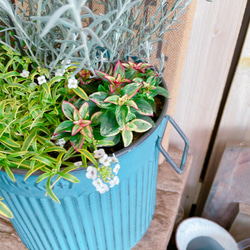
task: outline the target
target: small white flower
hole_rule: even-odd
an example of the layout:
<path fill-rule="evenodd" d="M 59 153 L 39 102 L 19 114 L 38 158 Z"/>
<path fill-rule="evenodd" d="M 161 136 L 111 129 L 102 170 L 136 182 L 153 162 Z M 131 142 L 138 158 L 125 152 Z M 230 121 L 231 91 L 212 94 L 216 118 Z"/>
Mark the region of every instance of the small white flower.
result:
<path fill-rule="evenodd" d="M 66 142 L 64 138 L 60 138 L 62 139 L 58 139 L 56 143 L 56 145 L 59 145 L 60 147 L 64 147 L 64 145 Z"/>
<path fill-rule="evenodd" d="M 98 190 L 96 191 L 98 191 L 102 194 L 110 190 L 109 189 L 109 188 L 107 184 L 102 184 Z"/>
<path fill-rule="evenodd" d="M 117 163 L 113 170 L 113 172 L 117 175 L 120 168 L 120 165 L 118 164 Z"/>
<path fill-rule="evenodd" d="M 74 163 L 75 166 L 79 167 L 83 165 L 82 161 L 79 161 Z"/>
<path fill-rule="evenodd" d="M 95 180 L 97 177 L 97 169 L 95 167 L 89 166 L 87 169 L 86 177 L 89 179 Z M 94 184 L 97 188 L 97 186 L 99 182 L 97 181 L 101 179 L 97 179 L 97 180 L 92 183 Z M 96 182 L 96 184 L 96 185 L 93 183 Z"/>
<path fill-rule="evenodd" d="M 21 76 L 27 78 L 28 78 L 28 77 L 30 73 L 29 71 L 23 69 L 22 72 L 23 73 L 20 73 Z"/>
<path fill-rule="evenodd" d="M 55 73 L 55 76 L 63 76 L 65 72 L 65 70 L 63 69 L 57 69 Z"/>
<path fill-rule="evenodd" d="M 43 75 L 37 78 L 38 82 L 39 85 L 43 85 L 42 84 L 47 82 L 45 76 Z"/>
<path fill-rule="evenodd" d="M 97 179 L 93 181 L 93 185 L 96 187 L 97 191 L 98 191 L 98 190 L 103 184 L 102 180 L 99 178 L 97 178 Z"/>
<path fill-rule="evenodd" d="M 32 88 L 35 88 L 33 87 L 37 86 L 37 84 L 33 82 L 32 83 L 31 82 L 29 86 Z"/>
<path fill-rule="evenodd" d="M 118 158 L 116 157 L 114 153 L 113 152 L 112 162 L 117 163 L 119 162 Z"/>
<path fill-rule="evenodd" d="M 74 78 L 76 77 L 72 77 L 68 79 L 68 88 L 70 89 L 74 88 L 75 90 L 78 86 L 78 82 L 77 79 Z"/>
<path fill-rule="evenodd" d="M 110 164 L 112 160 L 112 158 L 110 157 L 107 156 L 109 155 L 105 154 L 104 156 L 99 159 L 99 162 L 106 167 L 109 166 L 110 166 Z"/>
<path fill-rule="evenodd" d="M 105 153 L 104 149 L 98 149 L 100 150 L 95 150 L 94 153 L 94 157 L 96 158 L 100 158 L 104 156 L 105 154 Z"/>
<path fill-rule="evenodd" d="M 119 182 L 120 182 L 118 177 L 116 175 L 110 182 L 109 180 L 110 188 L 113 188 L 114 186 L 119 184 Z"/>
<path fill-rule="evenodd" d="M 104 184 L 100 178 L 99 178 L 95 180 L 94 179 L 93 184 L 96 188 L 96 190 L 102 194 L 109 190 L 109 188 L 107 184 Z"/>

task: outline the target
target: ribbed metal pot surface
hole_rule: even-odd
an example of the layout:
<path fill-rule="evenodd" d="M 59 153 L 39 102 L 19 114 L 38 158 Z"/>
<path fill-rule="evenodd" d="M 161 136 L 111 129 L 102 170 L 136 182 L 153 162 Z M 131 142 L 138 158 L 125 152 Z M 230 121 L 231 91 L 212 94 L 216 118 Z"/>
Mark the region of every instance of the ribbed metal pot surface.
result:
<path fill-rule="evenodd" d="M 121 168 L 118 174 L 121 183 L 102 195 L 95 190 L 91 180 L 87 179 L 85 170 L 75 171 L 74 174 L 81 182 L 76 185 L 62 179 L 54 186 L 53 190 L 60 200 L 61 204 L 57 203 L 47 196 L 45 198 L 45 181 L 38 184 L 36 182 L 37 176 L 33 175 L 24 182 L 24 174 L 15 174 L 16 182 L 14 183 L 9 179 L 5 172 L 0 171 L 0 194 L 15 216 L 11 221 L 17 232 L 24 243 L 30 250 L 102 250 L 129 250 L 140 240 L 146 231 L 153 217 L 155 206 L 156 190 L 159 150 L 157 146 L 157 138 L 163 134 L 165 127 L 165 118 L 150 135 L 141 143 L 127 152 L 118 156 Z"/>

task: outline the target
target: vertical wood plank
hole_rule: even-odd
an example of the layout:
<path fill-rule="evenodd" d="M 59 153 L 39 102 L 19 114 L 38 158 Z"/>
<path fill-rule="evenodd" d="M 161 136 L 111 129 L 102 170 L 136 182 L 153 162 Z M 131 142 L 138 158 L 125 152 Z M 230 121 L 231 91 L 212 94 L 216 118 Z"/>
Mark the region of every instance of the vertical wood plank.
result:
<path fill-rule="evenodd" d="M 174 117 L 174 118 L 190 140 L 190 153 L 193 154 L 193 163 L 184 194 L 182 198 L 182 205 L 187 216 L 194 201 L 195 195 L 201 171 L 216 117 L 221 98 L 237 40 L 247 0 L 241 0 L 237 1 L 231 0 L 224 0 L 209 2 L 205 1 L 198 1 L 185 63 L 179 90 Z M 183 146 L 176 140 L 174 136 L 170 135 L 170 144 L 179 148 Z"/>
<path fill-rule="evenodd" d="M 235 74 L 230 91 L 225 107 L 211 156 L 208 167 L 204 182 L 202 188 L 199 201 L 199 205 L 197 208 L 197 214 L 202 210 L 202 206 L 205 202 L 207 196 L 213 180 L 221 157 L 224 149 L 227 142 L 234 143 L 246 142 L 250 143 L 250 26 L 249 26 L 240 58 Z"/>

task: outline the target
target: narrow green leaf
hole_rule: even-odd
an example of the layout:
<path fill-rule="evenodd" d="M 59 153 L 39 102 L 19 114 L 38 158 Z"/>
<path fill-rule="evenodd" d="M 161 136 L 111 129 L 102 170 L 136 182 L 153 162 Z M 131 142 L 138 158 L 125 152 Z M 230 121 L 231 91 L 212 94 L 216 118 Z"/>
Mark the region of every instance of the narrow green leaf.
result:
<path fill-rule="evenodd" d="M 46 190 L 48 195 L 54 200 L 60 204 L 60 201 L 59 200 L 54 193 L 51 188 L 50 182 L 51 180 L 51 176 L 50 176 L 47 181 L 46 184 Z"/>
<path fill-rule="evenodd" d="M 46 93 L 50 96 L 51 96 L 51 93 L 50 88 L 48 82 L 44 83 L 43 82 L 42 86 Z"/>
<path fill-rule="evenodd" d="M 11 157 L 18 157 L 23 156 L 29 151 L 19 151 L 17 152 L 12 153 L 8 156 Z"/>
<path fill-rule="evenodd" d="M 0 137 L 0 142 L 7 146 L 13 147 L 15 148 L 19 148 L 20 146 L 20 145 L 11 139 L 7 137 L 3 136 Z"/>
<path fill-rule="evenodd" d="M 91 154 L 88 150 L 84 149 L 79 149 L 81 150 L 77 150 L 82 154 L 88 159 L 95 165 L 97 166 L 98 164 L 96 160 L 93 155 L 94 154 Z"/>
<path fill-rule="evenodd" d="M 74 170 L 80 168 L 74 165 L 72 166 L 70 166 L 65 168 L 60 172 L 63 173 L 67 173 Z M 73 164 L 73 163 L 72 162 L 72 164 Z"/>
<path fill-rule="evenodd" d="M 12 213 L 6 205 L 1 201 L 0 202 L 0 214 L 8 218 L 14 218 L 13 214 Z"/>
<path fill-rule="evenodd" d="M 25 176 L 25 179 L 23 180 L 25 180 L 31 175 L 43 167 L 45 165 L 38 163 L 40 164 L 36 164 L 36 165 L 33 169 L 29 170 Z"/>
<path fill-rule="evenodd" d="M 81 88 L 79 86 L 75 89 L 73 89 L 74 93 L 76 94 L 81 98 L 87 101 L 89 100 L 89 98 L 85 91 Z"/>
<path fill-rule="evenodd" d="M 52 174 L 49 172 L 45 172 L 47 173 L 42 174 L 37 178 L 36 182 L 38 183 L 47 178 Z"/>
<path fill-rule="evenodd" d="M 55 151 L 53 152 L 63 153 L 67 151 L 62 147 L 58 146 L 52 146 L 50 147 L 46 147 L 46 148 L 43 152 L 45 153 L 52 152 Z"/>
<path fill-rule="evenodd" d="M 67 78 L 63 76 L 56 76 L 52 78 L 50 82 L 50 87 L 53 83 L 58 82 L 62 80 L 64 80 Z"/>
<path fill-rule="evenodd" d="M 57 172 L 58 175 L 67 180 L 74 183 L 79 183 L 80 182 L 79 179 L 72 175 L 65 173 L 61 172 Z"/>
<path fill-rule="evenodd" d="M 44 113 L 44 115 L 48 120 L 50 123 L 56 126 L 60 125 L 59 124 L 59 120 L 55 115 Z"/>
<path fill-rule="evenodd" d="M 52 158 L 47 156 L 35 156 L 31 158 L 31 159 L 42 163 L 46 165 L 52 167 L 50 168 L 54 168 L 54 165 L 52 161 Z"/>
<path fill-rule="evenodd" d="M 29 137 L 26 137 L 21 150 L 23 151 L 27 151 L 29 148 L 34 139 L 36 138 L 37 130 L 35 127 L 34 129 L 32 129 L 29 135 L 27 136 Z"/>
<path fill-rule="evenodd" d="M 98 147 L 103 146 L 113 146 L 116 144 L 112 141 L 106 140 L 99 140 L 98 143 Z"/>
<path fill-rule="evenodd" d="M 22 90 L 26 90 L 26 87 L 24 85 L 16 83 L 10 83 L 8 86 L 8 88 L 18 88 Z"/>
<path fill-rule="evenodd" d="M 16 181 L 13 173 L 9 167 L 6 163 L 3 163 L 4 168 L 6 172 L 10 179 L 14 182 Z"/>
<path fill-rule="evenodd" d="M 20 76 L 20 73 L 19 73 L 15 71 L 10 71 L 10 72 L 3 74 L 1 74 L 1 78 L 3 78 L 3 79 L 15 76 Z"/>

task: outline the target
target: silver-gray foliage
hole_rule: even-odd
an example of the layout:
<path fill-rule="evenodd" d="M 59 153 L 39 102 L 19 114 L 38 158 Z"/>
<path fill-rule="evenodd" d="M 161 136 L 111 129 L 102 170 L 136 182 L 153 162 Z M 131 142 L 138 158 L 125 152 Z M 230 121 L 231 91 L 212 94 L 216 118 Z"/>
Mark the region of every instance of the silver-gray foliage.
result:
<path fill-rule="evenodd" d="M 3 33 L 3 37 L 0 42 L 5 45 L 14 47 L 16 51 L 21 52 L 24 50 L 26 54 L 36 61 L 41 67 L 45 67 L 52 71 L 64 61 L 71 60 L 72 62 L 79 63 L 79 67 L 75 73 L 84 68 L 91 70 L 92 72 L 96 69 L 103 70 L 104 65 L 108 65 L 115 62 L 119 59 L 123 60 L 130 56 L 136 56 L 150 63 L 152 55 L 156 53 L 155 47 L 158 42 L 163 40 L 163 34 L 172 29 L 172 25 L 176 23 L 184 12 L 191 0 L 175 0 L 173 4 L 169 6 L 167 0 L 152 1 L 158 3 L 153 8 L 149 0 L 96 0 L 96 2 L 102 6 L 106 13 L 99 13 L 89 8 L 91 1 L 83 0 L 19 0 L 16 6 L 11 4 L 9 0 L 0 0 L 0 28 Z"/>

